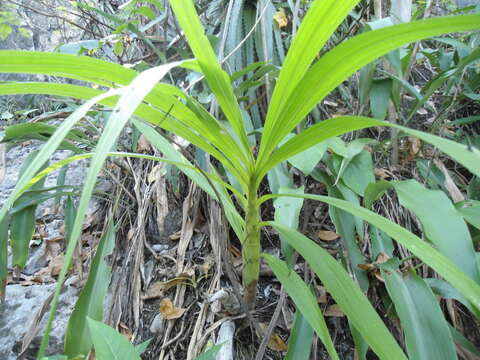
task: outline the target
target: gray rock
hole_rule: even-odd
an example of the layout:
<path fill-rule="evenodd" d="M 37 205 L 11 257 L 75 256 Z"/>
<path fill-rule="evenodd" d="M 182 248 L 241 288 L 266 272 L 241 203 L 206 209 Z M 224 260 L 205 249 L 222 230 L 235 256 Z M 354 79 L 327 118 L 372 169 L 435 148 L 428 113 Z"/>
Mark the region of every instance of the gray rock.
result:
<path fill-rule="evenodd" d="M 25 333 L 29 328 L 37 313 L 45 301 L 54 290 L 55 284 L 26 286 L 16 285 L 8 285 L 6 289 L 6 303 L 4 309 L 0 314 L 0 359 L 5 360 L 15 359 L 22 346 L 22 341 Z M 48 349 L 48 354 L 58 354 L 63 352 L 63 340 L 69 317 L 77 298 L 77 290 L 68 285 L 61 296 L 56 318 L 51 333 L 50 345 Z M 6 156 L 6 172 L 4 180 L 0 185 L 0 204 L 4 202 L 15 186 L 22 164 L 29 153 L 37 149 L 41 144 L 36 141 L 26 146 L 17 146 L 10 149 Z M 30 248 L 30 256 L 23 274 L 33 274 L 45 266 L 44 245 Z M 48 216 L 43 216 L 42 220 L 45 225 L 45 231 L 48 235 L 47 239 L 55 237 L 61 234 L 60 230 L 63 225 L 63 214 L 51 212 Z M 70 163 L 66 178 L 66 184 L 81 185 L 83 181 L 87 165 L 86 161 Z M 27 359 L 34 359 L 46 324 L 47 312 L 41 321 L 39 334 L 32 342 L 31 347 L 27 352 Z M 46 213 L 47 208 L 53 209 L 53 199 L 39 205 L 37 215 L 39 217 Z M 52 158 L 52 163 L 72 155 L 70 151 L 57 151 Z M 58 171 L 50 174 L 47 178 L 45 186 L 56 186 Z M 92 202 L 88 213 L 93 213 L 98 204 L 97 200 Z"/>
<path fill-rule="evenodd" d="M 457 5 L 460 9 L 461 8 L 474 5 L 480 5 L 480 0 L 456 0 Z"/>
<path fill-rule="evenodd" d="M 56 284 L 50 284 L 46 285 L 34 285 L 30 286 L 14 285 L 7 285 L 6 300 L 3 311 L 0 316 L 0 356 L 1 360 L 14 360 L 21 349 L 23 338 L 30 326 L 36 314 L 41 308 L 44 302 L 54 290 Z M 57 354 L 63 352 L 63 340 L 68 319 L 72 311 L 77 298 L 77 290 L 72 287 L 66 287 L 61 295 L 56 317 L 53 323 L 47 354 Z M 41 339 L 42 334 L 47 322 L 48 312 L 46 312 L 43 317 L 40 323 L 40 330 L 27 351 L 26 359 L 33 359 Z"/>

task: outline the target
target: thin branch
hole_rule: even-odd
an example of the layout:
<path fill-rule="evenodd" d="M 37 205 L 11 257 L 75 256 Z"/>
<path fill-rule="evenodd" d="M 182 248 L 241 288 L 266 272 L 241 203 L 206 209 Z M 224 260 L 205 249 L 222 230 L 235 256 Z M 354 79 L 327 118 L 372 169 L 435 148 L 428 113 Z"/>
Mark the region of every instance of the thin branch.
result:
<path fill-rule="evenodd" d="M 37 9 L 30 7 L 30 6 L 19 3 L 13 0 L 5 0 L 10 3 L 29 10 L 43 16 L 55 18 L 66 22 L 75 27 L 79 28 L 84 31 L 93 35 L 98 38 L 103 38 L 103 35 L 97 33 L 87 28 L 68 19 L 63 17 L 56 14 L 47 13 Z"/>

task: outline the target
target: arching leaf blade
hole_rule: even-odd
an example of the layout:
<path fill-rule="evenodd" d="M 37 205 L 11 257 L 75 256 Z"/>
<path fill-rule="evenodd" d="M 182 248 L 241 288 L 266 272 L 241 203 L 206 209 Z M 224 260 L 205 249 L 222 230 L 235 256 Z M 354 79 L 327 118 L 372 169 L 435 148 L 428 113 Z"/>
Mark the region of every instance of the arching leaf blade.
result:
<path fill-rule="evenodd" d="M 367 342 L 375 352 L 381 359 L 406 359 L 405 355 L 378 315 L 369 302 L 367 298 L 353 281 L 343 267 L 325 250 L 306 237 L 295 230 L 289 228 L 275 222 L 267 222 L 267 224 L 273 227 L 289 241 L 290 245 L 296 249 L 305 259 L 351 322 L 364 337 Z"/>
<path fill-rule="evenodd" d="M 298 310 L 302 312 L 309 323 L 322 341 L 332 359 L 339 359 L 329 333 L 322 313 L 319 307 L 316 299 L 309 288 L 295 271 L 288 267 L 286 263 L 269 254 L 263 254 L 262 256 L 266 261 L 295 303 Z"/>
<path fill-rule="evenodd" d="M 367 32 L 343 42 L 326 54 L 310 68 L 287 100 L 283 99 L 286 105 L 284 106 L 280 115 L 275 123 L 279 125 L 274 137 L 268 139 L 268 151 L 272 151 L 285 136 L 328 94 L 355 72 L 372 61 L 384 55 L 400 46 L 410 42 L 446 33 L 475 30 L 480 28 L 480 15 L 461 15 L 428 19 L 406 23 Z M 269 157 L 266 152 L 263 157 Z"/>

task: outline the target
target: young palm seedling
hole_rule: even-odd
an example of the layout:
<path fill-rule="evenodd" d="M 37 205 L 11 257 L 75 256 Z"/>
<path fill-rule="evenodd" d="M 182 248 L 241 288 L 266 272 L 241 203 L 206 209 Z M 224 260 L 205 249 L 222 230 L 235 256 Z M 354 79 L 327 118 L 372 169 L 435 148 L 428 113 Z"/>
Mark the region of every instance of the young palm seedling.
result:
<path fill-rule="evenodd" d="M 13 203 L 22 193 L 55 167 L 51 167 L 39 173 L 41 166 L 56 149 L 78 120 L 97 102 L 114 108 L 94 153 L 73 157 L 56 166 L 83 157 L 92 158 L 80 201 L 50 314 L 49 322 L 39 355 L 44 353 L 61 286 L 69 267 L 97 176 L 107 156 L 130 156 L 123 153 L 108 153 L 129 120 L 164 156 L 158 160 L 173 163 L 210 195 L 222 203 L 226 217 L 242 244 L 244 301 L 249 309 L 254 309 L 261 254 L 261 231 L 263 226 L 272 226 L 305 258 L 354 327 L 377 355 L 383 359 L 406 359 L 405 355 L 365 296 L 344 268 L 323 249 L 295 230 L 276 222 L 262 222 L 259 209 L 265 201 L 279 197 L 300 197 L 322 201 L 369 222 L 388 234 L 454 286 L 476 309 L 480 308 L 480 290 L 477 273 L 467 273 L 457 265 L 456 254 L 443 253 L 396 224 L 364 208 L 346 201 L 324 196 L 312 195 L 272 194 L 260 196 L 259 187 L 266 175 L 277 165 L 323 141 L 355 130 L 377 126 L 394 126 L 437 147 L 480 177 L 480 151 L 428 134 L 365 117 L 344 116 L 320 122 L 293 136 L 291 132 L 322 99 L 357 70 L 398 47 L 413 41 L 445 33 L 480 29 L 480 15 L 471 15 L 437 18 L 393 26 L 365 33 L 343 42 L 312 63 L 333 32 L 360 0 L 314 0 L 290 48 L 275 85 L 258 144 L 252 142 L 246 129 L 243 112 L 236 99 L 229 76 L 220 68 L 191 0 L 170 0 L 171 5 L 196 60 L 162 65 L 139 74 L 121 66 L 86 57 L 30 52 L 0 51 L 0 72 L 55 75 L 81 80 L 109 88 L 107 92 L 83 86 L 47 83 L 0 83 L 0 94 L 38 93 L 59 95 L 89 100 L 63 122 L 19 180 L 17 186 L 0 211 L 0 220 L 6 216 Z M 322 341 L 333 360 L 338 358 L 321 312 L 307 285 L 283 261 L 264 254 L 265 259 Z M 202 72 L 222 112 L 221 118 L 216 119 L 197 102 L 174 86 L 158 82 L 176 65 Z M 222 169 L 236 182 L 230 184 L 217 175 L 216 168 L 202 174 L 150 125 L 156 125 L 183 138 L 216 159 Z M 242 214 L 237 212 L 234 201 L 242 208 Z"/>

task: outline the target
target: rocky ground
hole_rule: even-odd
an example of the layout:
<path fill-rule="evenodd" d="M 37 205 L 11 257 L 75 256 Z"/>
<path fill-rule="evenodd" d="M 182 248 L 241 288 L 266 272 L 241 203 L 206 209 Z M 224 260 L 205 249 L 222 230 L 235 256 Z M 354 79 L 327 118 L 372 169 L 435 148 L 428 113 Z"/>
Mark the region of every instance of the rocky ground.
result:
<path fill-rule="evenodd" d="M 36 335 L 41 333 L 46 324 L 48 305 L 56 285 L 54 277 L 59 268 L 61 258 L 52 258 L 50 244 L 55 244 L 63 241 L 63 220 L 62 207 L 55 208 L 53 199 L 41 204 L 37 210 L 37 230 L 35 236 L 36 240 L 43 240 L 37 245 L 33 240 L 28 262 L 19 280 L 11 279 L 6 289 L 6 300 L 0 320 L 0 358 L 7 360 L 16 359 L 18 354 L 24 350 L 28 343 L 32 341 L 31 348 L 39 344 L 39 339 Z M 5 155 L 5 176 L 0 185 L 0 202 L 2 203 L 14 188 L 21 167 L 28 154 L 38 148 L 40 144 L 36 142 L 28 142 L 11 148 Z M 56 319 L 51 334 L 50 353 L 58 353 L 62 351 L 65 328 L 79 291 L 76 287 L 66 285 L 62 294 Z M 86 164 L 81 162 L 70 164 L 66 177 L 66 184 L 73 185 L 78 185 L 82 183 L 86 168 Z M 58 171 L 48 176 L 45 186 L 55 186 L 57 182 Z M 70 151 L 58 151 L 52 161 L 57 161 L 70 155 Z M 92 203 L 90 211 L 94 211 L 97 205 Z"/>

